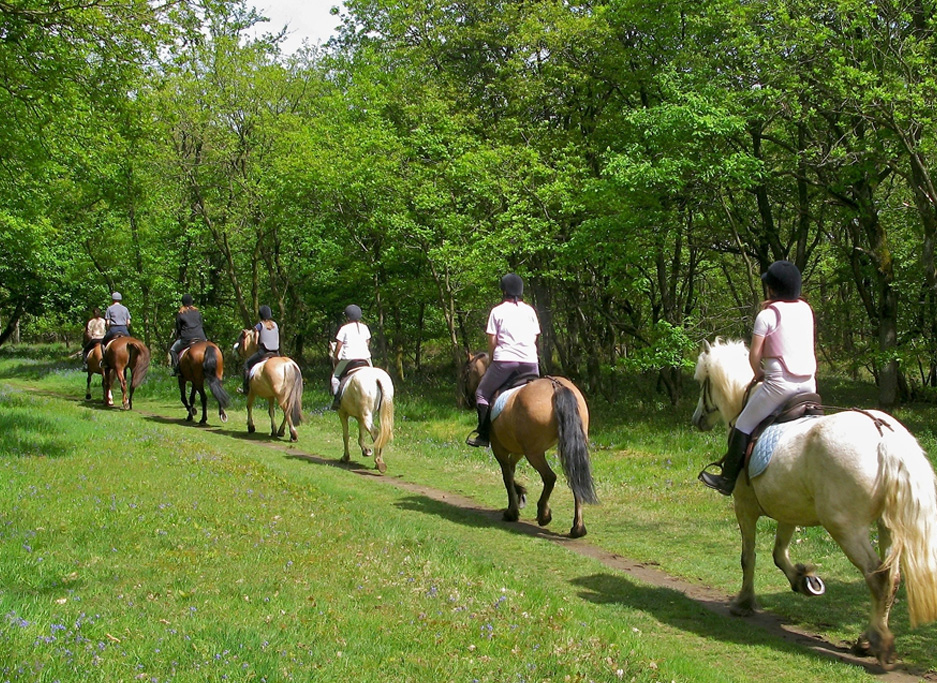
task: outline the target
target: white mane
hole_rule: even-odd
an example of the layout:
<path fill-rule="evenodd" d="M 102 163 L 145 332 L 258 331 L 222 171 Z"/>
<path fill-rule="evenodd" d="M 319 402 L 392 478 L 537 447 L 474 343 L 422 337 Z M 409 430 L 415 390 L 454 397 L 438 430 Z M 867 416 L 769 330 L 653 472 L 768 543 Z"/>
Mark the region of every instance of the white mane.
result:
<path fill-rule="evenodd" d="M 733 420 L 741 411 L 744 394 L 754 375 L 749 362 L 749 350 L 745 342 L 736 340 L 723 340 L 717 337 L 713 343 L 699 355 L 694 377 L 700 384 L 709 377 L 713 390 L 713 398 L 726 420 Z"/>

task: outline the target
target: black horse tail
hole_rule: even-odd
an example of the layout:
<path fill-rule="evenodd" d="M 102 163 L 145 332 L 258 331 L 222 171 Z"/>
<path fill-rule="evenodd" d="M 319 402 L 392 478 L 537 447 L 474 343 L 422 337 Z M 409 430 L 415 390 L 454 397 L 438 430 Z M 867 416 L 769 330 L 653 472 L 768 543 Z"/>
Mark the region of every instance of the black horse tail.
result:
<path fill-rule="evenodd" d="M 229 403 L 229 397 L 224 388 L 221 380 L 218 376 L 218 363 L 219 359 L 217 350 L 214 345 L 208 345 L 205 350 L 202 366 L 204 379 L 207 383 L 212 394 L 218 403 L 220 411 L 226 409 Z"/>
<path fill-rule="evenodd" d="M 146 377 L 150 363 L 150 352 L 147 346 L 143 343 L 137 340 L 132 340 L 127 344 L 138 359 L 133 365 L 132 370 L 131 389 L 135 389 L 142 384 Z"/>
<path fill-rule="evenodd" d="M 298 365 L 291 360 L 286 366 L 286 375 L 290 384 L 285 402 L 284 411 L 288 410 L 291 416 L 292 424 L 297 425 L 302 422 L 302 407 L 303 379 Z"/>
<path fill-rule="evenodd" d="M 584 503 L 598 503 L 592 478 L 587 439 L 575 394 L 566 386 L 556 384 L 553 399 L 554 411 L 556 416 L 558 436 L 557 448 L 563 470 L 574 496 Z"/>

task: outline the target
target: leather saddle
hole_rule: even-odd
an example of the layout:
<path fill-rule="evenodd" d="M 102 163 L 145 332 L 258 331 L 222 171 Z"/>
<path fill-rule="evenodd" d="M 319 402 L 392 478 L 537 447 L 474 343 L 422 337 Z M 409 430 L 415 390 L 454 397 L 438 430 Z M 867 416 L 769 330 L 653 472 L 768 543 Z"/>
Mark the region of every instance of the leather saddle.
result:
<path fill-rule="evenodd" d="M 824 409 L 821 403 L 821 396 L 816 393 L 801 393 L 793 396 L 784 404 L 760 423 L 751 434 L 748 446 L 745 455 L 745 464 L 747 465 L 758 439 L 769 426 L 792 421 L 808 416 L 824 415 Z"/>

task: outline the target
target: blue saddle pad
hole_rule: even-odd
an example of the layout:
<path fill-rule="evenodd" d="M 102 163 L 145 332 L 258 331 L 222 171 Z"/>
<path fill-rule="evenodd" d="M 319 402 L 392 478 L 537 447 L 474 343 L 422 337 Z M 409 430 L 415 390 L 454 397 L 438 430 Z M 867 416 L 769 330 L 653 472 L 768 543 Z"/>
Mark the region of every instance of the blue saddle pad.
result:
<path fill-rule="evenodd" d="M 806 416 L 793 421 L 773 424 L 766 429 L 760 436 L 754 447 L 748 466 L 749 478 L 754 478 L 763 473 L 767 469 L 774 451 L 783 438 L 801 433 L 812 426 L 812 421 L 820 416 Z"/>
<path fill-rule="evenodd" d="M 503 410 L 509 397 L 511 396 L 526 385 L 521 385 L 505 391 L 500 394 L 495 401 L 495 402 L 491 409 L 490 419 L 493 423 Z"/>

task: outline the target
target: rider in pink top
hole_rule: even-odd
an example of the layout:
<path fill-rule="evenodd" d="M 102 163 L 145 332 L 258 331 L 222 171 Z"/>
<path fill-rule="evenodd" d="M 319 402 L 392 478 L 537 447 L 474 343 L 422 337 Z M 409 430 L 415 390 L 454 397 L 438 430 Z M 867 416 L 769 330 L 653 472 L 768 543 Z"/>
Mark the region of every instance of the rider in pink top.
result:
<path fill-rule="evenodd" d="M 750 362 L 756 377 L 764 381 L 755 389 L 736 421 L 730 436 L 728 451 L 722 465 L 722 473 L 716 476 L 704 470 L 698 477 L 703 483 L 726 495 L 731 495 L 744 461 L 744 456 L 751 434 L 761 422 L 797 394 L 816 392 L 815 372 L 817 368 L 814 340 L 814 314 L 808 303 L 801 298 L 801 274 L 795 265 L 788 261 L 775 261 L 761 278 L 768 288 L 769 297 L 755 321 L 750 351 Z"/>
<path fill-rule="evenodd" d="M 489 445 L 490 422 L 489 417 L 490 401 L 499 389 L 514 378 L 526 375 L 539 375 L 539 358 L 536 343 L 541 330 L 535 310 L 523 301 L 523 280 L 515 273 L 508 273 L 501 280 L 500 284 L 503 296 L 502 302 L 491 310 L 486 330 L 491 363 L 481 380 L 476 391 L 476 405 L 478 416 L 478 426 L 475 431 L 475 436 L 470 435 L 465 442 L 470 446 L 485 447 Z"/>

